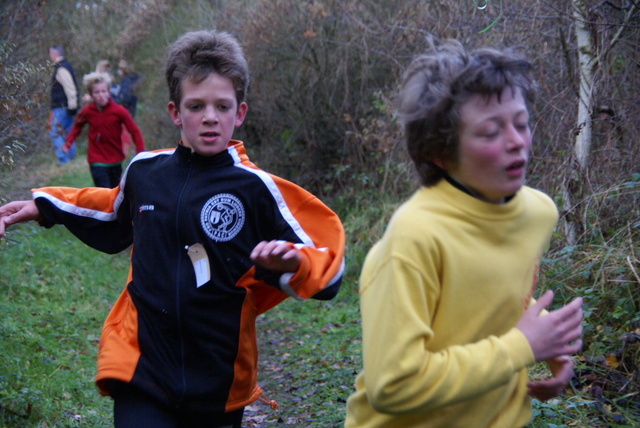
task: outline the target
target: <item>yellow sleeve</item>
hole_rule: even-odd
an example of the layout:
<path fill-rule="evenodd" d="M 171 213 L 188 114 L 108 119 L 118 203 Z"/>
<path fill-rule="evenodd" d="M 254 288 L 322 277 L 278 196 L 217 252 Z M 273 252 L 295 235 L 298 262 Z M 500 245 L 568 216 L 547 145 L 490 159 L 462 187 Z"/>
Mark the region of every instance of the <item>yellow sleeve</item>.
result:
<path fill-rule="evenodd" d="M 402 413 L 418 411 L 429 411 L 475 397 L 509 381 L 519 371 L 535 361 L 527 341 L 520 331 L 513 328 L 501 337 L 491 336 L 474 343 L 451 346 L 435 351 L 431 351 L 431 344 L 436 333 L 431 326 L 431 320 L 436 310 L 440 289 L 435 267 L 431 269 L 418 268 L 411 260 L 393 256 L 383 260 L 375 257 L 366 264 L 361 279 L 361 304 L 363 336 L 363 354 L 366 391 L 369 402 L 376 411 L 384 413 Z M 465 324 L 473 321 L 465 314 L 457 314 L 461 329 Z"/>

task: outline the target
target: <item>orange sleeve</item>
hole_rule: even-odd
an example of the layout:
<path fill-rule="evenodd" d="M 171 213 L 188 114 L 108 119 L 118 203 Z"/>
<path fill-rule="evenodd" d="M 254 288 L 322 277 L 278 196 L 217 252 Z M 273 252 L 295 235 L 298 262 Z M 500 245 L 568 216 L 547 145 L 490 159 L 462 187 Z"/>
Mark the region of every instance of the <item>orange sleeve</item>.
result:
<path fill-rule="evenodd" d="M 339 287 L 344 267 L 344 253 L 345 239 L 343 226 L 338 216 L 316 197 L 298 186 L 288 181 L 275 177 L 274 180 L 278 186 L 291 213 L 299 225 L 303 234 L 308 237 L 308 242 L 294 245 L 302 255 L 301 265 L 295 274 L 285 277 L 286 281 L 281 280 L 280 285 L 283 291 L 300 299 L 307 299 L 328 288 L 334 286 Z"/>

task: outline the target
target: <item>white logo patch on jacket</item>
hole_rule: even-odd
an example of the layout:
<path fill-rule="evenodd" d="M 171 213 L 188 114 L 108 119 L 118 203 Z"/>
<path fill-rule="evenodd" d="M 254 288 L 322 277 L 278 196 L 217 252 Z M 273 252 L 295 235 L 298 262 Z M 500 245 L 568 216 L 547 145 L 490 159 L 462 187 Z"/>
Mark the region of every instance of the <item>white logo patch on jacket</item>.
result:
<path fill-rule="evenodd" d="M 205 232 L 213 241 L 220 242 L 224 242 L 229 241 L 235 237 L 243 227 L 245 220 L 245 211 L 241 202 L 236 196 L 227 193 L 223 193 L 214 196 L 207 201 L 202 209 L 200 218 L 202 227 Z"/>

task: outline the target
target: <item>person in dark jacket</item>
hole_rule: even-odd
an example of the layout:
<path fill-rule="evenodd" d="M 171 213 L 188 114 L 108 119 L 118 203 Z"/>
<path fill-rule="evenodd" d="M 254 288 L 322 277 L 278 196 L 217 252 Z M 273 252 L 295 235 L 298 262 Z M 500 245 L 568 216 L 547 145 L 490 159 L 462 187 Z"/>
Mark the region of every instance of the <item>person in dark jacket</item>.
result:
<path fill-rule="evenodd" d="M 244 407 L 260 398 L 262 392 L 257 383 L 257 348 L 255 317 L 287 298 L 329 300 L 338 293 L 344 268 L 344 231 L 338 216 L 312 194 L 293 183 L 263 171 L 249 160 L 242 141 L 232 140 L 234 130 L 243 123 L 248 107 L 244 100 L 249 81 L 248 66 L 238 42 L 227 33 L 200 31 L 186 33 L 171 46 L 165 69 L 170 96 L 168 113 L 182 136 L 176 148 L 139 153 L 129 165 L 116 189 L 52 187 L 33 190 L 33 200 L 12 202 L 0 208 L 0 238 L 8 225 L 36 219 L 46 228 L 61 223 L 85 243 L 108 254 L 131 248 L 131 264 L 126 286 L 106 319 L 100 341 L 96 381 L 101 393 L 113 396 L 115 428 L 241 427 Z"/>
<path fill-rule="evenodd" d="M 141 79 L 139 74 L 134 71 L 133 65 L 124 59 L 121 59 L 118 64 L 118 73 L 121 77 L 121 84 L 114 84 L 111 88 L 111 94 L 114 101 L 127 109 L 132 118 L 135 118 L 137 110 L 137 103 L 138 99 L 136 93 L 140 87 Z M 122 134 L 122 140 L 126 151 L 133 144 L 132 135 L 124 128 Z"/>
<path fill-rule="evenodd" d="M 65 164 L 75 157 L 75 144 L 72 144 L 70 148 L 66 153 L 61 150 L 64 143 L 66 135 L 69 133 L 79 106 L 79 93 L 74 70 L 70 63 L 64 57 L 64 51 L 61 45 L 50 46 L 49 52 L 49 56 L 54 65 L 53 75 L 51 81 L 51 111 L 49 119 L 49 134 L 59 165 Z"/>
<path fill-rule="evenodd" d="M 137 107 L 137 97 L 136 92 L 140 83 L 140 75 L 134 71 L 133 65 L 131 65 L 128 61 L 121 59 L 118 65 L 118 73 L 121 77 L 121 82 L 117 89 L 114 90 L 113 97 L 115 101 L 127 109 L 131 116 L 135 118 Z"/>

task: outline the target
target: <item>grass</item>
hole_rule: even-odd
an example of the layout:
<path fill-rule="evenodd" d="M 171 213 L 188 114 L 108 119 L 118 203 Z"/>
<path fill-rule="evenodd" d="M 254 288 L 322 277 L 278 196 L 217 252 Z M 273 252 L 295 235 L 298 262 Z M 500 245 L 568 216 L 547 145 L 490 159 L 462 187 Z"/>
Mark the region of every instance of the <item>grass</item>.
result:
<path fill-rule="evenodd" d="M 2 322 L 0 329 L 0 414 L 3 427 L 39 427 L 110 426 L 111 400 L 99 397 L 93 384 L 98 339 L 102 323 L 124 282 L 128 261 L 125 254 L 110 256 L 86 248 L 61 226 L 45 232 L 36 225 L 28 224 L 15 228 L 11 235 L 11 247 L 0 252 L 4 269 L 0 275 L 0 318 Z"/>
<path fill-rule="evenodd" d="M 12 227 L 0 250 L 0 427 L 106 427 L 112 425 L 111 399 L 99 396 L 93 383 L 97 345 L 102 323 L 124 284 L 128 262 L 127 251 L 112 257 L 87 248 L 60 226 L 46 231 L 33 223 Z M 335 201 L 348 233 L 347 268 L 342 289 L 337 298 L 330 302 L 288 300 L 259 318 L 257 328 L 261 355 L 259 381 L 264 391 L 264 399 L 277 401 L 278 407 L 274 410 L 260 400 L 246 408 L 245 427 L 263 427 L 285 425 L 299 427 L 342 427 L 345 415 L 346 402 L 362 364 L 357 284 L 359 269 L 367 250 L 382 232 L 395 203 L 378 203 L 369 196 Z M 635 427 L 640 418 L 638 366 L 640 351 L 639 281 L 634 278 L 633 258 L 638 250 L 632 234 L 626 238 L 577 248 L 559 248 L 552 250 L 542 264 L 541 288 L 554 288 L 559 305 L 577 295 L 585 296 L 585 349 L 576 359 L 576 376 L 565 397 L 547 402 L 533 401 L 534 419 L 528 428 L 569 427 Z M 85 163 L 78 161 L 62 174 L 53 169 L 50 184 L 84 186 L 91 182 Z M 532 376 L 540 376 L 544 369 L 540 364 L 532 369 Z"/>
<path fill-rule="evenodd" d="M 99 396 L 93 382 L 98 341 L 103 321 L 124 284 L 128 262 L 127 253 L 110 256 L 84 246 L 63 227 L 55 227 L 48 231 L 34 223 L 12 226 L 0 249 L 0 322 L 0 427 L 42 427 L 111 426 L 112 401 Z M 44 165 L 34 174 L 16 170 L 18 176 L 28 175 L 32 180 L 20 180 L 21 189 L 14 189 L 16 197 L 26 198 L 28 188 L 39 186 L 38 179 L 48 179 L 50 185 L 85 186 L 92 182 L 83 158 L 80 153 L 78 159 L 63 168 Z"/>
<path fill-rule="evenodd" d="M 640 411 L 640 280 L 636 272 L 638 247 L 636 230 L 614 240 L 595 242 L 574 248 L 562 247 L 552 250 L 542 264 L 541 286 L 555 290 L 560 305 L 577 295 L 584 298 L 583 347 L 579 355 L 574 358 L 576 374 L 564 398 L 546 403 L 534 402 L 534 410 L 538 421 L 534 420 L 532 427 L 560 426 L 611 427 L 640 427 Z"/>

